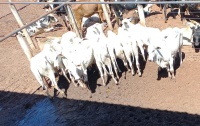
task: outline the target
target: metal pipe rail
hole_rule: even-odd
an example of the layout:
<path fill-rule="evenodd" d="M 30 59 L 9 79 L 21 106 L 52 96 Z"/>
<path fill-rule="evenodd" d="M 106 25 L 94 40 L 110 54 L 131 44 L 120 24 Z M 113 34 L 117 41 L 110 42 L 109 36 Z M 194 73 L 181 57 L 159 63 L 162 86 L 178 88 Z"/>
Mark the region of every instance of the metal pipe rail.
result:
<path fill-rule="evenodd" d="M 51 4 L 64 4 L 62 3 L 69 4 L 123 4 L 121 3 L 126 4 L 134 3 L 137 4 L 150 4 L 148 3 L 155 4 L 189 4 L 193 3 L 191 4 L 196 4 L 200 3 L 200 1 L 159 1 L 161 2 L 157 1 L 148 1 L 150 2 L 144 1 L 134 1 L 118 2 L 71 2 L 67 1 L 69 2 L 51 2 Z M 0 4 L 47 4 L 47 2 L 0 2 Z"/>
<path fill-rule="evenodd" d="M 147 2 L 141 1 L 136 1 L 120 2 L 72 2 L 66 1 L 68 2 L 53 2 L 50 4 L 62 4 L 60 5 L 47 13 L 39 17 L 28 24 L 27 24 L 20 28 L 5 36 L 4 38 L 0 39 L 0 43 L 1 42 L 11 36 L 15 34 L 35 22 L 41 18 L 53 12 L 66 4 L 120 4 L 124 3 L 129 4 L 127 3 L 143 4 L 188 4 L 192 3 L 195 4 L 200 3 L 200 1 L 160 1 L 162 2 L 154 1 Z M 47 2 L 0 2 L 0 4 L 47 4 Z"/>
<path fill-rule="evenodd" d="M 53 12 L 61 7 L 65 5 L 65 3 L 61 4 L 61 5 L 57 7 L 45 14 L 37 18 L 28 24 L 24 25 L 23 27 L 19 28 L 11 33 L 5 36 L 4 38 L 0 39 L 0 43 L 1 42 L 13 35 L 20 31 L 28 26 L 29 26 L 38 20 L 47 15 Z M 14 2 L 10 2 L 8 3 L 12 3 Z"/>

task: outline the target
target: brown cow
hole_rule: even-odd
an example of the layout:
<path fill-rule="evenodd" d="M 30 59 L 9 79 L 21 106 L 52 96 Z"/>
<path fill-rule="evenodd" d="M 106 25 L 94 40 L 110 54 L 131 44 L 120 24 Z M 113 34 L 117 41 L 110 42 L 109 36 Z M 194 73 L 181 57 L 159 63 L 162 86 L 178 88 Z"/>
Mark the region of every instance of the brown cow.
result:
<path fill-rule="evenodd" d="M 99 16 L 102 23 L 104 19 L 103 18 L 103 10 L 101 4 L 75 4 L 71 5 L 71 6 L 74 13 L 75 19 L 76 17 L 77 24 L 79 29 L 83 29 L 81 27 L 83 17 L 87 17 L 88 18 L 92 16 L 93 14 L 98 13 Z M 99 2 L 99 0 L 87 0 L 87 2 Z M 77 2 L 85 2 L 85 0 L 77 0 Z"/>
<path fill-rule="evenodd" d="M 89 18 L 90 17 L 94 14 L 97 13 L 99 16 L 102 23 L 104 19 L 103 18 L 103 12 L 102 5 L 100 4 L 71 4 L 71 7 L 73 11 L 75 19 L 76 19 L 77 25 L 80 31 L 81 30 L 82 30 L 81 24 L 82 24 L 83 17 Z M 52 9 L 60 4 L 51 4 L 51 2 L 64 2 L 68 0 L 38 0 L 38 2 L 48 2 L 47 6 L 46 4 L 44 8 L 45 9 Z M 63 12 L 63 8 L 60 9 L 55 12 L 59 15 L 66 14 L 66 12 Z M 80 2 L 85 2 L 85 0 L 70 0 L 72 3 L 72 1 L 75 2 L 73 1 Z M 101 0 L 87 0 L 87 2 L 98 2 Z"/>

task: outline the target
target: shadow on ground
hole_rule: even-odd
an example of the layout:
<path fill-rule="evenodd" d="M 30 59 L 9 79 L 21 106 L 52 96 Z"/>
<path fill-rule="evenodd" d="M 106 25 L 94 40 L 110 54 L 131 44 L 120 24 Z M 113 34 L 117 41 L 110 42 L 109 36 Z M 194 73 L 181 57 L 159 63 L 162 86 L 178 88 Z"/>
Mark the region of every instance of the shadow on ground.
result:
<path fill-rule="evenodd" d="M 57 97 L 53 100 L 49 100 L 46 96 L 41 95 L 29 94 L 18 93 L 1 91 L 0 94 L 1 97 L 0 102 L 0 125 L 8 126 L 12 126 L 39 125 L 53 125 L 66 126 L 77 125 L 81 126 L 86 125 L 104 126 L 111 125 L 117 126 L 118 125 L 122 126 L 123 125 L 127 126 L 131 125 L 138 126 L 136 125 L 142 126 L 146 125 L 151 126 L 185 126 L 195 126 L 200 124 L 200 116 L 186 113 L 168 111 L 164 110 L 151 109 L 147 108 L 142 108 L 138 107 L 121 105 L 105 103 L 101 103 L 89 101 L 85 101 L 72 99 L 64 99 Z"/>

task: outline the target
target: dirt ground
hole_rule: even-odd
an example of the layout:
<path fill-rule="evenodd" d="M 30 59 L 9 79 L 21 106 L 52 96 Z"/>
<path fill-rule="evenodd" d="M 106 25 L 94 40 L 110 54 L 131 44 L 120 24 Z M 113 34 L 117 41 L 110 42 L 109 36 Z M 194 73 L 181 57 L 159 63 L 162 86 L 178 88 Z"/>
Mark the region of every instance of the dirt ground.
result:
<path fill-rule="evenodd" d="M 56 96 L 54 100 L 50 101 L 46 96 L 45 91 L 39 88 L 40 86 L 33 75 L 30 70 L 29 63 L 15 36 L 13 36 L 0 43 L 0 114 L 0 125 L 4 126 L 29 125 L 65 125 L 85 125 L 90 126 L 97 125 L 101 126 L 106 125 L 122 125 L 155 126 L 159 125 L 167 126 L 171 125 L 176 126 L 196 126 L 200 125 L 200 102 L 199 98 L 200 94 L 200 82 L 199 80 L 200 76 L 198 72 L 200 68 L 199 63 L 199 53 L 195 53 L 191 46 L 187 46 L 183 47 L 183 54 L 184 58 L 183 63 L 180 67 L 177 64 L 176 71 L 176 82 L 167 78 L 166 71 L 163 70 L 160 74 L 160 78 L 158 80 L 157 64 L 149 62 L 145 62 L 141 60 L 141 67 L 143 71 L 142 77 L 134 76 L 127 72 L 127 77 L 124 79 L 125 70 L 122 74 L 119 85 L 115 85 L 112 79 L 110 80 L 107 86 L 101 86 L 102 82 L 97 71 L 89 72 L 89 76 L 91 91 L 67 83 L 64 77 L 61 76 L 58 80 L 59 85 L 63 85 L 61 89 L 67 88 L 67 99 L 63 99 L 60 95 Z M 153 8 L 153 12 L 150 16 L 146 17 L 146 25 L 163 29 L 169 27 L 184 27 L 178 15 L 176 19 L 169 18 L 168 23 L 164 23 L 164 16 L 156 5 Z M 18 25 L 9 9 L 8 5 L 0 4 L 0 39 L 18 28 Z M 46 12 L 42 9 L 42 5 L 21 5 L 17 5 L 20 15 L 25 23 L 28 23 Z M 54 32 L 38 35 L 38 37 L 53 36 L 60 36 L 66 31 L 64 27 L 62 29 Z M 41 43 L 45 40 L 45 39 L 40 38 Z M 34 54 L 39 51 L 38 50 L 34 50 Z M 122 70 L 125 67 L 121 66 Z"/>

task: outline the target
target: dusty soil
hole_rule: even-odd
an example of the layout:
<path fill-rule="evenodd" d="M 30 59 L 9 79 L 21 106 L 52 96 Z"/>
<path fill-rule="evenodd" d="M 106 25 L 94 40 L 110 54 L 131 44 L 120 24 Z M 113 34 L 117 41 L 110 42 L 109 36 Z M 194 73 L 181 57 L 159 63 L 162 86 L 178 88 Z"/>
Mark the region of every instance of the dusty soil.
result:
<path fill-rule="evenodd" d="M 90 85 L 91 91 L 69 84 L 66 81 L 62 76 L 58 78 L 58 82 L 62 89 L 67 89 L 67 99 L 64 99 L 58 94 L 53 101 L 49 101 L 44 91 L 39 88 L 40 86 L 34 77 L 30 70 L 28 61 L 15 36 L 13 36 L 0 43 L 0 113 L 0 125 L 6 126 L 13 125 L 97 125 L 146 125 L 151 126 L 162 125 L 167 126 L 171 125 L 178 126 L 193 126 L 200 125 L 200 102 L 199 98 L 200 94 L 200 86 L 198 69 L 200 69 L 199 60 L 199 53 L 195 53 L 193 49 L 189 46 L 183 48 L 184 59 L 183 64 L 179 67 L 178 62 L 176 66 L 176 82 L 169 79 L 166 75 L 166 71 L 162 70 L 158 79 L 157 65 L 154 63 L 141 61 L 141 67 L 143 71 L 142 77 L 134 76 L 127 72 L 127 77 L 124 79 L 125 70 L 122 74 L 119 85 L 115 85 L 111 79 L 107 86 L 101 86 L 102 81 L 99 77 L 98 71 L 90 71 L 89 74 Z M 175 20 L 170 17 L 168 23 L 164 23 L 164 17 L 157 6 L 153 6 L 153 11 L 154 13 L 146 18 L 146 25 L 163 29 L 169 27 L 185 27 L 178 16 Z M 1 5 L 0 20 L 0 36 L 1 38 L 18 28 L 18 25 L 9 9 L 8 5 Z M 16 5 L 24 22 L 28 23 L 45 13 L 45 11 L 41 9 L 43 5 L 29 5 L 23 8 L 26 5 Z M 60 36 L 66 31 L 64 27 L 62 29 L 51 33 L 45 33 L 37 36 L 39 37 L 54 36 Z M 40 38 L 41 43 L 46 40 L 44 39 Z M 38 50 L 33 50 L 34 54 L 38 52 Z M 123 65 L 120 66 L 123 70 Z M 52 93 L 53 96 L 53 88 Z"/>

